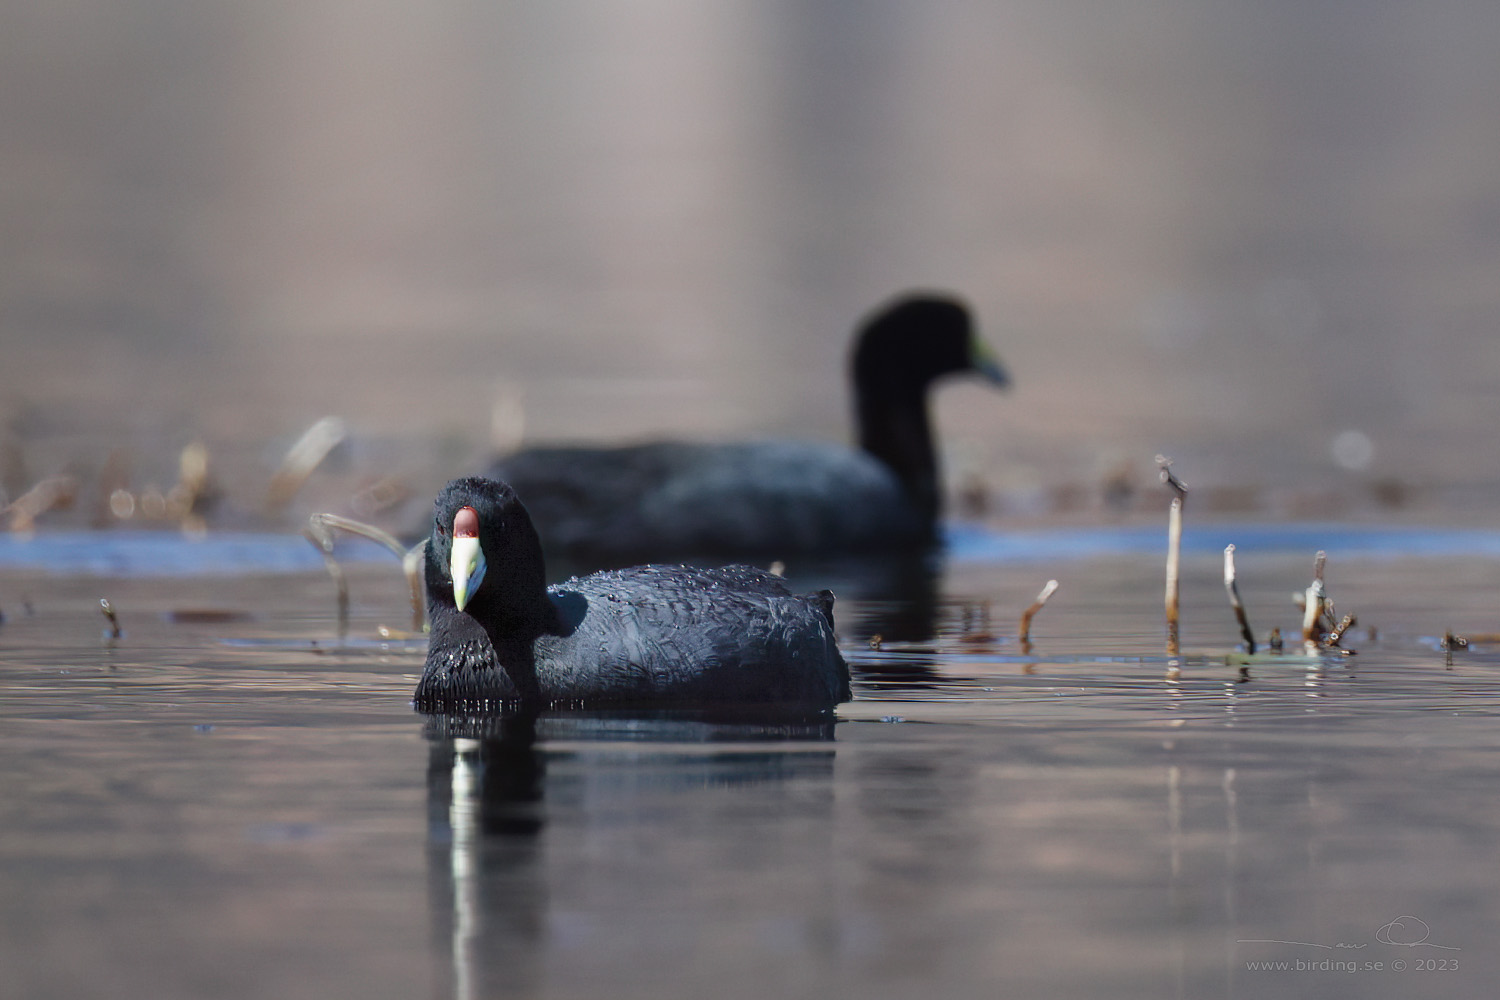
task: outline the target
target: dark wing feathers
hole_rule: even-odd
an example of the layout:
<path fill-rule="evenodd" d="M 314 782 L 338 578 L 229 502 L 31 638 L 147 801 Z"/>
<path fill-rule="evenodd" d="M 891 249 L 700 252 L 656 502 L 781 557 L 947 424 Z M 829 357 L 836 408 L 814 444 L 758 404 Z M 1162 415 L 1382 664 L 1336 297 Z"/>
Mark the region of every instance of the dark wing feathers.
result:
<path fill-rule="evenodd" d="M 663 442 L 616 448 L 537 448 L 502 459 L 492 471 L 521 495 L 547 547 L 556 552 L 630 558 L 755 552 L 774 558 L 797 552 L 900 546 L 924 537 L 924 529 L 891 471 L 872 456 L 837 445 L 800 442 L 762 442 L 727 444 Z"/>
<path fill-rule="evenodd" d="M 681 700 L 707 702 L 811 702 L 830 705 L 848 698 L 848 671 L 835 643 L 831 619 L 831 597 L 792 595 L 779 578 L 749 567 L 737 566 L 709 570 L 685 567 L 643 566 L 571 580 L 554 588 L 554 596 L 577 595 L 588 609 L 567 636 L 543 636 L 536 643 L 538 674 L 548 700 Z"/>

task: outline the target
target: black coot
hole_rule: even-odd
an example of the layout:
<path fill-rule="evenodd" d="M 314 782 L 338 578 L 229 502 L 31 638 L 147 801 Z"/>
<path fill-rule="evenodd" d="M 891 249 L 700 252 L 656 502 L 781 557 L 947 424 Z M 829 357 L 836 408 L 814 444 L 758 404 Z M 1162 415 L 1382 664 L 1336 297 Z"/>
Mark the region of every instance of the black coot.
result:
<path fill-rule="evenodd" d="M 711 570 L 674 566 L 643 566 L 575 578 L 548 589 L 540 541 L 527 511 L 510 486 L 480 477 L 454 480 L 437 496 L 426 561 L 427 606 L 431 631 L 427 661 L 415 694 L 415 705 L 425 712 L 460 712 L 513 707 L 690 706 L 758 706 L 825 711 L 850 697 L 848 669 L 833 639 L 832 593 L 794 596 L 778 577 L 744 565 Z"/>
<path fill-rule="evenodd" d="M 953 297 L 923 294 L 900 297 L 869 316 L 857 331 L 851 362 L 860 449 L 825 443 L 782 441 L 717 444 L 669 441 L 613 448 L 557 447 L 530 449 L 502 458 L 490 474 L 514 486 L 524 497 L 550 553 L 584 564 L 617 565 L 630 561 L 692 557 L 783 558 L 791 554 L 860 552 L 923 547 L 933 542 L 941 509 L 938 463 L 929 422 L 927 396 L 932 383 L 946 375 L 972 371 L 1003 387 L 1008 377 L 974 329 L 968 309 Z"/>

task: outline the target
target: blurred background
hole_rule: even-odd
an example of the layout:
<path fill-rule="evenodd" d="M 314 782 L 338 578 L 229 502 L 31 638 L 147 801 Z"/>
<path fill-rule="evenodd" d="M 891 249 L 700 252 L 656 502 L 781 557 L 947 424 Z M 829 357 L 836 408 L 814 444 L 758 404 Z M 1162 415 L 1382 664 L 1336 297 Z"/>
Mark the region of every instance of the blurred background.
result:
<path fill-rule="evenodd" d="M 106 502 L 120 488 L 139 498 L 184 480 L 183 448 L 208 465 L 209 524 L 255 524 L 325 507 L 409 525 L 441 482 L 520 442 L 850 434 L 844 363 L 852 325 L 887 296 L 917 286 L 965 295 L 1015 378 L 1010 394 L 956 382 L 936 400 L 948 476 L 966 514 L 1016 522 L 1161 512 L 1152 456 L 1165 451 L 1206 509 L 1242 516 L 1486 519 L 1500 497 L 1500 351 L 1500 6 L 1481 0 L 1298 2 L 1243 0 L 826 2 L 269 0 L 236 6 L 173 0 L 5 0 L 0 15 L 0 483 L 11 500 L 50 476 L 71 476 L 73 507 L 39 519 L 141 523 Z M 294 440 L 329 415 L 319 467 L 268 511 L 268 484 Z"/>

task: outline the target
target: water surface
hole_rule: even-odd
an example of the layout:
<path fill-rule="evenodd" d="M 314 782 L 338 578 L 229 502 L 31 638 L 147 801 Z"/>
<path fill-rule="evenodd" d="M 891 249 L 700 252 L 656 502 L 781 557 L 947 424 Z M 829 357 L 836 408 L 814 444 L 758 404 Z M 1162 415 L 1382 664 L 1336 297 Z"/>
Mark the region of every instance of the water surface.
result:
<path fill-rule="evenodd" d="M 0 937 L 5 994 L 24 997 L 933 996 L 1484 996 L 1493 980 L 1491 945 L 1500 922 L 1495 796 L 1500 647 L 1479 635 L 1493 625 L 1493 572 L 1484 558 L 1333 549 L 1327 581 L 1334 600 L 1361 618 L 1348 643 L 1358 654 L 1240 662 L 1215 554 L 1190 554 L 1184 571 L 1184 655 L 1163 655 L 1158 561 L 1104 550 L 1052 564 L 956 558 L 924 584 L 839 602 L 841 642 L 856 672 L 856 700 L 825 721 L 559 714 L 455 724 L 414 715 L 407 700 L 421 663 L 421 640 L 380 640 L 376 627 L 406 625 L 403 585 L 382 563 L 352 565 L 353 620 L 348 642 L 336 640 L 331 584 L 316 572 L 151 576 L 48 575 L 13 566 L 0 579 Z M 1307 584 L 1311 553 L 1246 549 L 1240 559 L 1242 588 L 1257 630 L 1296 631 L 1290 592 Z M 1063 587 L 1034 621 L 1029 651 L 1015 640 L 1017 616 L 1049 574 Z M 1475 633 L 1470 649 L 1446 655 L 1437 642 L 1447 628 Z M 99 597 L 117 607 L 125 635 L 105 639 Z"/>

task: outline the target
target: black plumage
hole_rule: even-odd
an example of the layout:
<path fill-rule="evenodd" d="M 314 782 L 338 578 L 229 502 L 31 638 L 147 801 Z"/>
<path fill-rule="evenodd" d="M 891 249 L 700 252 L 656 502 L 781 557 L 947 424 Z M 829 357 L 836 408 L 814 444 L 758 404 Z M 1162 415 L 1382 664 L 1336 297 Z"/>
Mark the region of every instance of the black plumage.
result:
<path fill-rule="evenodd" d="M 584 564 L 617 565 L 630 561 L 703 557 L 776 558 L 809 553 L 848 553 L 922 547 L 932 544 L 942 509 L 939 466 L 928 414 L 928 393 L 934 383 L 947 375 L 972 371 L 1004 386 L 1007 376 L 976 334 L 968 308 L 955 298 L 923 293 L 902 297 L 880 308 L 859 326 L 850 361 L 860 448 L 827 443 L 780 441 L 726 443 L 658 442 L 619 447 L 549 447 L 529 449 L 505 457 L 493 466 L 490 476 L 510 483 L 523 495 L 550 552 Z"/>
<path fill-rule="evenodd" d="M 428 658 L 414 696 L 417 707 L 427 712 L 484 710 L 515 706 L 576 707 L 631 705 L 704 707 L 754 705 L 824 711 L 849 698 L 849 671 L 835 644 L 831 592 L 794 596 L 778 577 L 744 565 L 712 569 L 650 565 L 574 578 L 548 589 L 540 541 L 524 505 L 508 485 L 487 479 L 471 478 L 452 481 L 437 497 L 425 566 L 430 632 Z"/>

